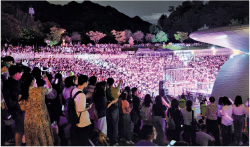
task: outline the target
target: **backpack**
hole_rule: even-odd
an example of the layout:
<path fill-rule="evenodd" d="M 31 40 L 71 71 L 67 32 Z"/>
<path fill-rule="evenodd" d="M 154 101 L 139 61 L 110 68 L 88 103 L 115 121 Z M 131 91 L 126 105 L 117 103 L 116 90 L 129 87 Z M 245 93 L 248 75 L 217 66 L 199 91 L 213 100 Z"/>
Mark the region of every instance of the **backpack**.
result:
<path fill-rule="evenodd" d="M 169 111 L 169 116 L 168 125 L 168 129 L 173 130 L 175 129 L 175 125 L 176 126 L 172 116 L 171 117 L 170 113 Z"/>
<path fill-rule="evenodd" d="M 66 98 L 65 105 L 65 114 L 67 121 L 71 124 L 78 124 L 81 116 L 81 112 L 80 114 L 79 118 L 78 116 L 75 108 L 75 104 L 74 100 L 77 95 L 84 92 L 80 91 L 78 91 L 72 98 L 72 92 L 74 88 L 71 91 L 70 96 L 67 100 Z"/>
<path fill-rule="evenodd" d="M 147 120 L 145 121 L 149 120 L 150 114 L 151 113 L 149 107 L 146 107 L 144 104 L 141 109 L 141 112 L 140 112 L 142 120 Z"/>

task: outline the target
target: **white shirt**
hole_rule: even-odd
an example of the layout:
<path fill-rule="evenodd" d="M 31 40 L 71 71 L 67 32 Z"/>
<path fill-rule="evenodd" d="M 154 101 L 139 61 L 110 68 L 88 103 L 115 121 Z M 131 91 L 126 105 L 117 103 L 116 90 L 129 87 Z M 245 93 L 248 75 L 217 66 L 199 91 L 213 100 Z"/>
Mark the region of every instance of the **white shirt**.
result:
<path fill-rule="evenodd" d="M 223 105 L 221 112 L 222 116 L 222 120 L 221 123 L 227 126 L 231 125 L 232 123 L 232 121 L 230 121 L 230 116 L 232 119 L 232 108 L 233 110 L 232 105 L 225 105 L 224 107 Z"/>
<path fill-rule="evenodd" d="M 233 105 L 233 114 L 237 115 L 241 115 L 246 114 L 246 110 L 244 105 L 242 103 L 240 106 L 239 104 L 237 108 L 236 105 Z"/>
<path fill-rule="evenodd" d="M 78 94 L 74 100 L 75 101 L 76 111 L 79 118 L 80 114 L 80 113 L 77 112 L 79 111 L 83 111 L 85 112 L 81 112 L 81 116 L 80 121 L 78 124 L 75 124 L 79 127 L 85 127 L 91 124 L 90 118 L 89 116 L 89 112 L 84 110 L 86 109 L 86 98 L 84 93 L 79 93 L 81 94 Z M 75 88 L 72 92 L 72 96 L 79 91 L 83 91 L 81 89 Z"/>
<path fill-rule="evenodd" d="M 207 146 L 208 145 L 208 141 L 214 141 L 214 138 L 212 137 L 208 134 L 204 132 L 196 132 L 196 143 L 202 146 Z"/>

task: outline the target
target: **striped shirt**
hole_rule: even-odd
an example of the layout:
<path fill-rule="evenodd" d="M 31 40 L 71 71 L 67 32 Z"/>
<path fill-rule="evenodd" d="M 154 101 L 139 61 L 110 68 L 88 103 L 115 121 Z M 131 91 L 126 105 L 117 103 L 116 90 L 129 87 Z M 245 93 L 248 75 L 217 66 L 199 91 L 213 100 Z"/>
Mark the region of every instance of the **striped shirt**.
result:
<path fill-rule="evenodd" d="M 218 109 L 217 105 L 213 104 L 211 104 L 207 106 L 206 108 L 206 112 L 205 112 L 207 120 L 208 119 L 213 120 L 217 120 L 218 113 Z"/>

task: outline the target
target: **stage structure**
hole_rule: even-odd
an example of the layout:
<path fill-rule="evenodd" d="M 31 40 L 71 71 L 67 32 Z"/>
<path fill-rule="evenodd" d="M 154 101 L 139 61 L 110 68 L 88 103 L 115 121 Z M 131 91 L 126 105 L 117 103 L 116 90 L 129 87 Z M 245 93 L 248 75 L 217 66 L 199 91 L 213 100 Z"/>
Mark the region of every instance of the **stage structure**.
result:
<path fill-rule="evenodd" d="M 238 26 L 229 26 L 211 29 L 199 31 L 190 34 L 190 38 L 199 41 L 224 47 L 232 50 L 235 52 L 242 52 L 240 54 L 233 56 L 227 60 L 221 68 L 217 76 L 213 87 L 212 94 L 217 100 L 221 97 L 225 96 L 230 97 L 233 101 L 237 95 L 241 95 L 244 103 L 249 97 L 249 25 L 240 25 Z"/>

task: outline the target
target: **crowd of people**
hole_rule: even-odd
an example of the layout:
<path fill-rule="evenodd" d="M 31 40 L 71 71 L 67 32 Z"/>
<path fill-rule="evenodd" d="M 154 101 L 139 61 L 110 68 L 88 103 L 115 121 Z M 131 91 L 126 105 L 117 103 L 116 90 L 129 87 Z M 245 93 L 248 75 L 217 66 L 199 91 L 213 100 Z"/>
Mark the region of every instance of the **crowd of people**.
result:
<path fill-rule="evenodd" d="M 249 124 L 249 104 L 244 105 L 240 96 L 236 97 L 233 103 L 226 97 L 220 98 L 218 105 L 214 104 L 216 98 L 210 97 L 210 102 L 202 113 L 203 119 L 197 121 L 192 108 L 194 100 L 184 100 L 186 106 L 180 106 L 178 100 L 173 98 L 170 105 L 165 105 L 161 96 L 157 95 L 159 87 L 159 81 L 163 80 L 166 75 L 165 84 L 171 95 L 176 95 L 176 88 L 178 96 L 183 93 L 192 89 L 204 89 L 203 85 L 198 83 L 206 83 L 208 87 L 215 79 L 221 66 L 225 63 L 229 56 L 213 55 L 197 55 L 190 60 L 187 64 L 182 61 L 179 56 L 164 57 L 122 58 L 89 59 L 77 58 L 55 58 L 51 52 L 51 58 L 37 58 L 15 59 L 8 54 L 14 50 L 2 51 L 1 75 L 2 129 L 2 145 L 9 145 L 14 140 L 15 145 L 21 145 L 25 142 L 27 146 L 40 145 L 98 145 L 102 146 L 109 145 L 119 145 L 120 141 L 130 145 L 146 146 L 167 145 L 172 140 L 178 141 L 174 145 L 200 145 L 205 146 L 214 141 L 214 145 L 229 145 L 231 142 L 231 125 L 234 124 L 234 140 L 235 145 L 242 145 L 242 130 L 243 129 L 245 117 Z M 27 47 L 24 53 L 17 49 L 16 52 L 21 54 L 30 53 L 33 48 Z M 134 143 L 133 136 L 137 136 L 141 141 Z M 100 45 L 95 48 L 100 48 L 111 47 L 107 45 Z M 219 136 L 222 136 L 223 144 L 220 144 Z M 179 102 L 183 103 L 184 96 Z M 170 84 L 180 82 L 179 85 Z M 15 133 L 14 138 L 12 134 L 13 130 Z M 110 46 L 116 48 L 116 45 Z"/>

